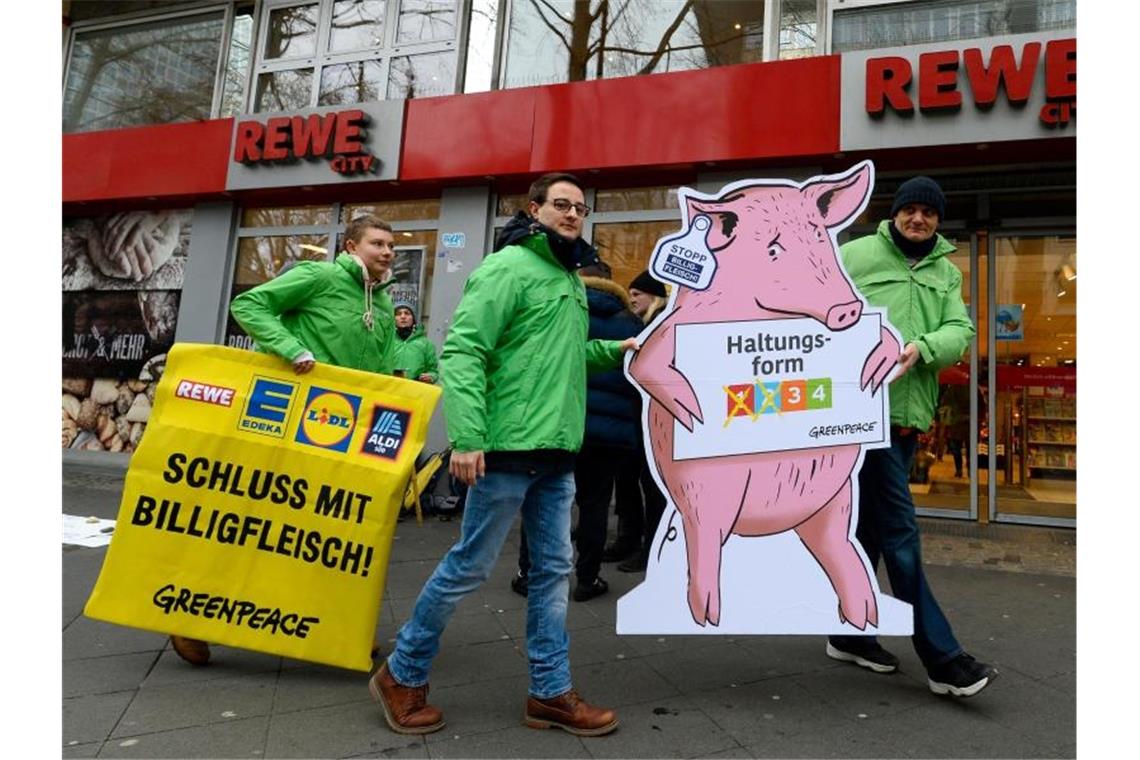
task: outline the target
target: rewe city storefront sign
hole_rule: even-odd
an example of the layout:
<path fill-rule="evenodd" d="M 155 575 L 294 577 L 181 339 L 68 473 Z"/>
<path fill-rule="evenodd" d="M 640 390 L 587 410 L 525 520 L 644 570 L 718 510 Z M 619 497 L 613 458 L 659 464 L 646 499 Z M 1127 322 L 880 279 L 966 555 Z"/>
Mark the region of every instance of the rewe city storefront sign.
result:
<path fill-rule="evenodd" d="M 1030 139 L 1074 135 L 1076 127 L 1077 40 L 1069 30 L 1052 33 L 1039 33 L 848 53 L 842 55 L 843 100 L 841 110 L 841 148 L 845 150 Z"/>
<path fill-rule="evenodd" d="M 292 113 L 253 114 L 235 120 L 227 179 L 227 190 L 326 184 L 394 179 L 398 176 L 404 100 L 356 104 L 350 108 L 321 108 Z"/>

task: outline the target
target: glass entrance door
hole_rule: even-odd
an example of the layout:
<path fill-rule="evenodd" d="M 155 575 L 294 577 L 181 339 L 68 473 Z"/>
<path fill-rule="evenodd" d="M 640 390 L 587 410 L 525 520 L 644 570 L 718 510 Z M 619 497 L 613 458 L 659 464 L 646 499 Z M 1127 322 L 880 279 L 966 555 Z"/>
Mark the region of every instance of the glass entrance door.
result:
<path fill-rule="evenodd" d="M 1040 233 L 1021 235 L 993 234 L 989 239 L 989 280 L 993 297 L 987 301 L 986 334 L 979 330 L 979 346 L 986 346 L 986 387 L 982 391 L 986 406 L 979 415 L 977 446 L 993 520 L 1068 525 L 1076 519 L 1077 442 L 1076 437 L 1076 316 L 1077 280 L 1076 235 Z"/>

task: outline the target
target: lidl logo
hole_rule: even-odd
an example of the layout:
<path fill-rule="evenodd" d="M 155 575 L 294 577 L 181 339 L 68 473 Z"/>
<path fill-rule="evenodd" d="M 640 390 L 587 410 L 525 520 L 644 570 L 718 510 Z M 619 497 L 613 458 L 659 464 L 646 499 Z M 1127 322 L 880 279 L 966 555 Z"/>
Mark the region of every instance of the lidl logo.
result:
<path fill-rule="evenodd" d="M 361 449 L 362 453 L 395 460 L 398 456 L 410 425 L 411 412 L 395 409 L 380 405 L 374 405 L 369 430 Z"/>
<path fill-rule="evenodd" d="M 294 439 L 300 443 L 341 452 L 347 451 L 357 419 L 361 397 L 316 386 L 311 386 Z"/>
<path fill-rule="evenodd" d="M 274 379 L 255 376 L 250 388 L 247 402 L 238 422 L 239 430 L 280 438 L 284 438 L 286 423 L 297 384 Z"/>

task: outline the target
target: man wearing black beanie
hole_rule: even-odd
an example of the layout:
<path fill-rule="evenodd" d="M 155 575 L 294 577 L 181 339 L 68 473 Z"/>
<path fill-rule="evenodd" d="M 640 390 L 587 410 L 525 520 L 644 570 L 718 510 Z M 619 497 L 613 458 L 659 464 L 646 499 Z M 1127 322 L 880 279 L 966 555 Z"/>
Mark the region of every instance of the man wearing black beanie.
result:
<path fill-rule="evenodd" d="M 885 308 L 890 322 L 900 331 L 905 344 L 890 386 L 891 428 L 890 448 L 867 450 L 859 476 L 859 515 L 856 535 L 874 568 L 882 557 L 886 565 L 893 595 L 913 606 L 914 626 L 913 645 L 927 670 L 929 687 L 934 693 L 965 697 L 977 694 L 998 676 L 996 669 L 969 656 L 958 643 L 927 582 L 922 566 L 920 538 L 908 482 L 919 434 L 931 426 L 938 398 L 938 371 L 958 361 L 976 332 L 961 295 L 962 273 L 945 257 L 956 248 L 935 231 L 945 214 L 945 198 L 936 181 L 920 175 L 901 183 L 894 197 L 889 219 L 881 222 L 876 233 L 844 244 L 840 252 L 847 272 L 870 304 Z M 827 656 L 881 673 L 895 672 L 900 662 L 871 636 L 831 636 L 826 647 Z"/>

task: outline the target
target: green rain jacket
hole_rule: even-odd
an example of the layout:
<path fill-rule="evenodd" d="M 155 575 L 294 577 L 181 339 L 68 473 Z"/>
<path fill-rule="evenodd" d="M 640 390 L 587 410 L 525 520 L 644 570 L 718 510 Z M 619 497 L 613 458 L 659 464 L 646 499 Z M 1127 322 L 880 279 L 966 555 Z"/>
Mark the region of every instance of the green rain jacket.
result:
<path fill-rule="evenodd" d="M 255 342 L 258 350 L 277 355 L 291 362 L 308 350 L 318 362 L 390 375 L 393 369 L 395 331 L 392 301 L 386 293 L 387 283 L 373 285 L 370 293 L 366 290 L 363 265 L 354 257 L 342 252 L 333 262 L 302 261 L 283 274 L 236 297 L 230 305 L 231 314 Z"/>
<path fill-rule="evenodd" d="M 458 451 L 522 451 L 551 448 L 575 452 L 581 447 L 584 431 L 587 370 L 598 371 L 621 365 L 621 341 L 587 340 L 588 313 L 585 289 L 581 279 L 558 263 L 544 234 L 531 235 L 488 256 L 470 275 L 441 353 L 443 397 L 451 445 Z"/>
<path fill-rule="evenodd" d="M 926 431 L 933 421 L 939 392 L 938 372 L 960 359 L 976 332 L 961 295 L 962 273 L 946 256 L 957 249 L 940 234 L 932 251 L 912 268 L 893 240 L 889 230 L 890 220 L 881 222 L 876 233 L 845 243 L 840 250 L 844 266 L 858 288 L 872 306 L 886 307 L 888 320 L 901 332 L 904 343 L 915 343 L 921 356 L 918 362 L 889 388 L 892 424 Z"/>
<path fill-rule="evenodd" d="M 421 325 L 416 324 L 406 339 L 401 339 L 398 332 L 394 343 L 394 367 L 398 370 L 404 370 L 406 378 L 414 380 L 418 379 L 421 374 L 429 374 L 432 382 L 438 381 L 438 364 L 434 346 L 427 338 Z"/>

